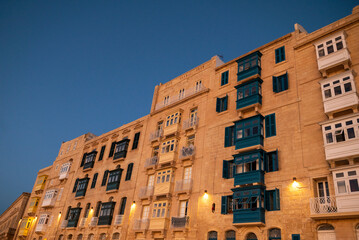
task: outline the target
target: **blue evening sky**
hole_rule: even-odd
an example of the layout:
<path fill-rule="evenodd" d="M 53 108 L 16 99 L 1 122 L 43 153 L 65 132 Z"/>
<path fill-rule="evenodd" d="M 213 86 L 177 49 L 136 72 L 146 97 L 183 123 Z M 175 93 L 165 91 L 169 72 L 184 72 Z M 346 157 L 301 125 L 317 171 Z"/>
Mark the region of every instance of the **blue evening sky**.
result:
<path fill-rule="evenodd" d="M 208 1 L 183 0 L 179 1 L 139 0 L 129 1 L 97 0 L 77 1 L 63 0 L 59 1 L 37 0 L 2 0 L 0 4 L 0 155 L 1 162 L 0 173 L 0 214 L 23 192 L 30 192 L 33 186 L 37 171 L 51 164 L 56 158 L 61 142 L 69 140 L 88 132 L 99 135 L 148 114 L 150 110 L 153 92 L 155 85 L 166 82 L 208 60 L 216 54 L 223 56 L 225 62 L 293 31 L 295 23 L 300 23 L 309 33 L 350 14 L 353 7 L 359 3 L 353 0 L 299 1 L 239 1 Z"/>

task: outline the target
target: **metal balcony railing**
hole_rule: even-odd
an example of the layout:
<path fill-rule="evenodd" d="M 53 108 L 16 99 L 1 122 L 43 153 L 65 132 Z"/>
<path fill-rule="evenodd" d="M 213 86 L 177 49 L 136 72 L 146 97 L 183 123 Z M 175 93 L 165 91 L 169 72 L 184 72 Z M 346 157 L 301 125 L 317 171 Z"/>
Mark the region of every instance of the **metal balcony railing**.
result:
<path fill-rule="evenodd" d="M 183 130 L 185 130 L 196 127 L 198 124 L 198 122 L 199 118 L 197 117 L 183 121 Z"/>
<path fill-rule="evenodd" d="M 184 180 L 176 181 L 175 188 L 175 192 L 183 192 L 190 191 L 192 187 L 192 179 L 182 179 Z"/>
<path fill-rule="evenodd" d="M 157 131 L 151 133 L 150 136 L 150 141 L 153 141 L 159 138 L 163 135 L 163 129 L 160 129 L 156 130 Z"/>
<path fill-rule="evenodd" d="M 85 227 L 85 224 L 87 220 L 87 218 L 81 218 L 79 222 L 79 227 Z"/>
<path fill-rule="evenodd" d="M 60 228 L 62 229 L 66 228 L 68 224 L 68 220 L 63 220 L 61 223 Z"/>
<path fill-rule="evenodd" d="M 92 217 L 90 222 L 89 225 L 90 227 L 94 227 L 97 226 L 98 221 L 98 217 Z"/>
<path fill-rule="evenodd" d="M 158 156 L 156 156 L 146 159 L 145 166 L 145 168 L 153 167 L 157 165 L 158 161 Z"/>
<path fill-rule="evenodd" d="M 147 230 L 149 225 L 149 219 L 137 219 L 136 221 L 135 219 L 134 226 L 134 230 Z"/>
<path fill-rule="evenodd" d="M 114 221 L 114 225 L 121 225 L 123 221 L 124 217 L 124 215 L 116 215 Z"/>
<path fill-rule="evenodd" d="M 330 197 L 323 197 L 311 198 L 310 200 L 310 204 L 311 214 L 322 214 L 335 213 L 339 210 L 337 210 L 336 197 L 332 196 L 328 196 Z"/>
<path fill-rule="evenodd" d="M 140 190 L 139 195 L 138 195 L 140 199 L 142 199 L 147 198 L 152 196 L 154 191 L 154 187 L 152 186 L 144 186 L 146 187 L 142 187 Z"/>
<path fill-rule="evenodd" d="M 177 102 L 181 100 L 189 97 L 197 93 L 207 90 L 207 88 L 202 85 L 197 85 L 197 86 L 187 89 L 185 89 L 184 93 L 180 95 L 174 95 L 169 97 L 169 100 L 165 101 L 161 101 L 161 102 L 156 104 L 155 109 L 156 110 L 158 110 L 164 107 L 172 104 Z"/>
<path fill-rule="evenodd" d="M 182 147 L 182 149 L 180 151 L 179 159 L 181 159 L 193 156 L 195 155 L 195 150 L 196 150 L 194 145 L 191 145 L 187 147 Z"/>
<path fill-rule="evenodd" d="M 171 227 L 174 228 L 186 228 L 188 226 L 189 220 L 189 216 L 185 216 L 183 217 L 172 217 L 171 220 Z"/>

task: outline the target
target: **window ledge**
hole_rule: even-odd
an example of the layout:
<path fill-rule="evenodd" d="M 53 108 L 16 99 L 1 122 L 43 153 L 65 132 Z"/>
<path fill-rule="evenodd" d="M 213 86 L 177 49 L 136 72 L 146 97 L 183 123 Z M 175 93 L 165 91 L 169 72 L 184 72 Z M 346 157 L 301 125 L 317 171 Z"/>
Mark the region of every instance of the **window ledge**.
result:
<path fill-rule="evenodd" d="M 109 194 L 118 192 L 118 189 L 112 189 L 114 190 L 110 190 L 106 191 L 106 194 Z"/>
<path fill-rule="evenodd" d="M 224 115 L 222 114 L 228 113 L 228 109 L 226 110 L 221 112 L 217 112 L 217 116 Z"/>
<path fill-rule="evenodd" d="M 218 89 L 222 89 L 227 87 L 232 85 L 231 84 L 230 82 L 226 83 L 228 84 L 220 85 Z"/>
<path fill-rule="evenodd" d="M 278 63 L 275 63 L 274 67 L 275 65 L 275 67 L 283 65 L 286 63 L 288 63 L 288 60 L 287 59 Z"/>
<path fill-rule="evenodd" d="M 278 92 L 279 93 L 274 92 L 275 97 L 276 96 L 280 96 L 286 94 L 284 93 L 288 93 L 289 87 L 288 89 Z"/>

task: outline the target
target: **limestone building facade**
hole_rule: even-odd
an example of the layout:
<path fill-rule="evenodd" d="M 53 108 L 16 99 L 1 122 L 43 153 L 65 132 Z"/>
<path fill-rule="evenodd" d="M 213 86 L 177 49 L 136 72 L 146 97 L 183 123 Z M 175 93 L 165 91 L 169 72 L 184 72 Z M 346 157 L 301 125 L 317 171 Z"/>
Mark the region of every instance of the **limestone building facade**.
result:
<path fill-rule="evenodd" d="M 294 31 L 237 58 L 225 63 L 217 56 L 170 81 L 155 87 L 150 114 L 100 136 L 87 134 L 63 144 L 53 166 L 40 170 L 25 215 L 16 238 L 33 240 L 178 239 L 238 239 L 242 240 L 263 239 L 359 239 L 359 121 L 357 88 L 359 83 L 359 5 L 350 15 L 309 34 L 297 23 Z"/>
<path fill-rule="evenodd" d="M 0 239 L 3 240 L 10 240 L 14 239 L 14 236 L 18 227 L 18 224 L 22 217 L 24 213 L 28 200 L 30 196 L 30 193 L 23 192 L 0 216 Z"/>

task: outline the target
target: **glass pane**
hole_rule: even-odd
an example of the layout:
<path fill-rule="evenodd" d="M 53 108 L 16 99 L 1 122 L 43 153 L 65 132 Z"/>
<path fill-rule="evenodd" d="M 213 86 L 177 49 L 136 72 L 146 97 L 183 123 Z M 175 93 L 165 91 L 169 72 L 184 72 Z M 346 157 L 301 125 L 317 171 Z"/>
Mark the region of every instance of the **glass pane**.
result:
<path fill-rule="evenodd" d="M 355 138 L 354 128 L 350 128 L 348 129 L 347 130 L 349 140 L 350 139 Z"/>
<path fill-rule="evenodd" d="M 338 189 L 338 193 L 346 193 L 346 190 L 345 181 L 338 181 L 337 183 Z"/>
<path fill-rule="evenodd" d="M 334 52 L 334 48 L 332 44 L 331 46 L 328 46 L 327 49 L 328 54 L 333 53 Z"/>
<path fill-rule="evenodd" d="M 243 130 L 238 130 L 237 133 L 237 139 L 239 139 L 243 137 Z"/>
<path fill-rule="evenodd" d="M 318 191 L 319 197 L 324 197 L 324 189 L 323 182 L 319 182 L 318 185 Z"/>
<path fill-rule="evenodd" d="M 325 98 L 330 98 L 332 96 L 331 91 L 331 89 L 328 89 L 324 91 Z"/>
<path fill-rule="evenodd" d="M 334 86 L 334 91 L 335 95 L 339 95 L 342 94 L 341 87 L 340 86 L 336 86 L 335 88 Z"/>
<path fill-rule="evenodd" d="M 344 177 L 344 173 L 336 173 L 336 178 L 339 178 Z"/>
<path fill-rule="evenodd" d="M 350 190 L 351 192 L 355 192 L 359 191 L 358 179 L 351 179 L 350 181 L 349 179 Z"/>
<path fill-rule="evenodd" d="M 325 56 L 324 49 L 320 49 L 318 52 L 319 57 L 321 57 Z"/>
<path fill-rule="evenodd" d="M 344 88 L 345 92 L 348 92 L 352 90 L 352 87 L 350 82 L 344 84 Z"/>
<path fill-rule="evenodd" d="M 342 130 L 337 131 L 335 132 L 336 136 L 336 141 L 339 142 L 345 141 L 344 131 Z"/>
<path fill-rule="evenodd" d="M 333 138 L 332 133 L 327 133 L 326 135 L 326 139 L 327 143 L 332 143 L 333 142 Z"/>
<path fill-rule="evenodd" d="M 341 42 L 337 42 L 336 44 L 337 50 L 339 50 L 343 48 L 343 43 Z"/>
<path fill-rule="evenodd" d="M 348 176 L 355 176 L 356 175 L 356 171 L 349 171 L 348 174 Z"/>

